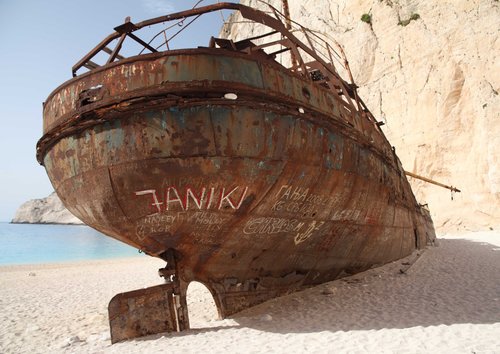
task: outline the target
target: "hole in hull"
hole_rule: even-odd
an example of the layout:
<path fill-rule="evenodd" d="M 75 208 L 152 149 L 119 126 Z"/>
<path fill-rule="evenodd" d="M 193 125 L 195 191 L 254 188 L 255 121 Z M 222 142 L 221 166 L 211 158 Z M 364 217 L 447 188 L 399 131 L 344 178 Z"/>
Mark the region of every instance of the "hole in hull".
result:
<path fill-rule="evenodd" d="M 194 281 L 189 284 L 187 290 L 187 299 L 189 318 L 191 328 L 204 328 L 209 326 L 209 322 L 219 319 L 217 308 L 212 295 L 208 288 L 204 284 Z"/>

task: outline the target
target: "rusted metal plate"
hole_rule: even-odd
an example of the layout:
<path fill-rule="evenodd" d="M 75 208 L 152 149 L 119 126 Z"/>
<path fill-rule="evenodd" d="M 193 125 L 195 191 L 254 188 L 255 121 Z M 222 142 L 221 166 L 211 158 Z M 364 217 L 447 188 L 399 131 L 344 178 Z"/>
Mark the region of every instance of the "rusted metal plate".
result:
<path fill-rule="evenodd" d="M 122 117 L 106 127 L 97 126 L 78 137 L 62 138 L 47 155 L 46 161 L 51 161 L 52 173 L 63 176 L 57 190 L 73 212 L 93 226 L 150 254 L 159 256 L 170 247 L 183 254 L 181 276 L 185 281 L 198 280 L 220 293 L 224 316 L 233 313 L 245 303 L 249 306 L 292 289 L 321 282 L 348 271 L 363 269 L 398 258 L 414 249 L 413 231 L 416 221 L 404 203 L 402 186 L 395 168 L 386 168 L 380 156 L 325 124 L 318 124 L 306 119 L 240 106 L 200 106 L 183 109 L 150 109 Z M 56 156 L 55 152 L 68 150 L 73 144 L 79 161 L 92 161 L 80 172 L 70 156 Z M 283 283 L 282 279 L 295 272 L 299 275 L 293 284 Z M 227 278 L 234 278 L 239 286 L 224 286 Z"/>
<path fill-rule="evenodd" d="M 58 194 L 70 211 L 91 226 L 148 254 L 168 260 L 174 254 L 177 261 L 175 271 L 182 307 L 180 327 L 188 327 L 185 305 L 185 289 L 191 280 L 201 281 L 210 289 L 222 317 L 282 294 L 350 274 L 403 257 L 434 239 L 434 231 L 428 211 L 417 204 L 398 158 L 374 119 L 356 93 L 355 85 L 342 79 L 334 68 L 306 47 L 280 23 L 243 6 L 231 4 L 251 20 L 271 25 L 286 38 L 291 50 L 299 55 L 305 53 L 314 60 L 308 63 L 299 57 L 300 65 L 287 69 L 250 42 L 211 41 L 228 44 L 226 48 L 205 48 L 159 52 L 112 62 L 66 82 L 50 95 L 44 107 L 44 135 L 38 145 L 37 158 L 43 163 Z M 133 294 L 146 303 L 144 309 L 128 317 L 139 318 L 156 306 L 172 307 L 161 297 L 169 291 L 165 287 Z M 131 296 L 124 295 L 116 300 L 114 315 L 130 311 L 124 305 Z M 76 69 L 87 63 L 114 34 L 92 51 Z M 125 26 L 132 32 L 147 22 Z M 162 310 L 167 319 L 164 325 L 171 328 L 171 315 Z M 133 326 L 123 318 L 117 328 Z M 205 11 L 224 8 L 220 5 L 207 7 Z M 171 18 L 183 18 L 185 12 Z M 198 9 L 189 14 L 204 12 Z"/>
<path fill-rule="evenodd" d="M 178 330 L 176 311 L 172 284 L 164 284 L 147 288 L 118 294 L 113 297 L 109 304 L 108 309 L 112 343 L 118 342 L 129 339 L 165 332 L 174 332 Z"/>

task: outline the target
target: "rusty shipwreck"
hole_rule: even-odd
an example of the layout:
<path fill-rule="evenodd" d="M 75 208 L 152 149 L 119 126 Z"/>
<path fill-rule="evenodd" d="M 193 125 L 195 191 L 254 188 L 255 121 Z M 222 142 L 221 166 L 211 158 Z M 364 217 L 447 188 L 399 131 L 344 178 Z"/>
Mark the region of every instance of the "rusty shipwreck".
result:
<path fill-rule="evenodd" d="M 93 228 L 168 263 L 160 272 L 166 284 L 116 296 L 109 305 L 112 341 L 148 334 L 189 328 L 185 294 L 190 281 L 204 283 L 213 295 L 221 318 L 285 293 L 331 280 L 404 257 L 434 240 L 435 234 L 429 212 L 417 203 L 398 159 L 380 126 L 358 95 L 341 47 L 292 22 L 273 7 L 266 13 L 235 3 L 220 3 L 135 23 L 127 20 L 73 67 L 73 77 L 50 94 L 44 105 L 44 134 L 37 146 L 37 159 L 45 168 L 56 191 L 69 210 Z M 167 43 L 161 49 L 140 38 L 136 31 L 152 25 L 185 27 L 199 16 L 224 9 L 237 11 L 246 19 L 268 29 L 253 37 L 235 41 L 219 38 L 207 38 L 206 47 L 172 50 Z M 125 39 L 138 43 L 145 51 L 126 59 L 120 52 Z M 94 62 L 95 55 L 108 55 L 103 66 Z M 78 75 L 83 67 L 89 71 Z"/>

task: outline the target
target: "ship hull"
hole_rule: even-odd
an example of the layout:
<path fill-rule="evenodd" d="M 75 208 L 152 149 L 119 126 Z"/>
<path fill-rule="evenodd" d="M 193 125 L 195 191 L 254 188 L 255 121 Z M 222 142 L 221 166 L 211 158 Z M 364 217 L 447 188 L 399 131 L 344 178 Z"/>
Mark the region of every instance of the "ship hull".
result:
<path fill-rule="evenodd" d="M 141 56 L 141 60 L 125 60 L 71 80 L 50 95 L 44 109 L 43 163 L 58 194 L 69 210 L 87 224 L 150 255 L 165 258 L 174 251 L 178 263 L 177 274 L 185 289 L 190 281 L 200 281 L 210 288 L 222 317 L 287 292 L 331 280 L 401 258 L 434 240 L 434 230 L 428 212 L 417 205 L 394 151 L 377 129 L 350 112 L 329 91 L 290 73 L 271 62 L 246 59 L 244 55 L 220 50 L 199 49 Z"/>

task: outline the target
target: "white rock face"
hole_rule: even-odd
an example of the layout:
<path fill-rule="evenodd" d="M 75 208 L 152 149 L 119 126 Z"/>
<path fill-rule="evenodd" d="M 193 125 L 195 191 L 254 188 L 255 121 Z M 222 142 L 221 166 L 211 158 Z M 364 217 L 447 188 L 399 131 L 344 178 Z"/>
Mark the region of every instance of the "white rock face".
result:
<path fill-rule="evenodd" d="M 385 122 L 384 131 L 396 151 L 406 170 L 459 188 L 463 192 L 450 199 L 450 191 L 410 178 L 414 192 L 420 202 L 429 204 L 435 225 L 440 231 L 457 230 L 476 230 L 500 227 L 500 2 L 496 0 L 308 0 L 289 1 L 291 18 L 309 28 L 325 33 L 334 38 L 344 47 L 360 95 L 377 119 Z M 251 25 L 244 23 L 235 23 L 224 28 L 221 35 L 237 39 L 255 32 Z M 242 4 L 265 9 L 265 5 L 255 0 L 240 0 Z M 361 21 L 361 15 L 371 14 L 371 24 Z M 281 11 L 281 0 L 271 0 L 272 4 Z M 407 21 L 415 14 L 419 15 L 418 19 Z M 242 20 L 237 16 L 232 16 L 231 21 Z"/>
<path fill-rule="evenodd" d="M 36 199 L 26 202 L 19 207 L 12 222 L 13 223 L 53 224 L 83 224 L 83 222 L 70 213 L 64 206 L 55 192 L 54 192 L 49 196 L 42 199 Z"/>

